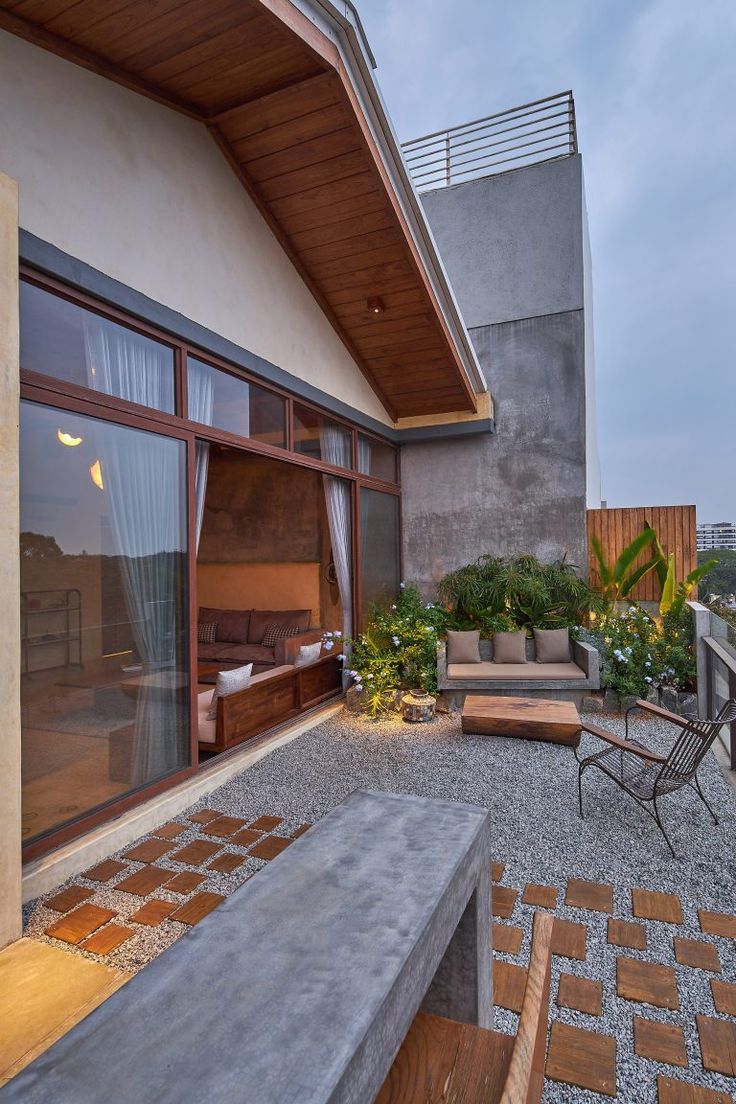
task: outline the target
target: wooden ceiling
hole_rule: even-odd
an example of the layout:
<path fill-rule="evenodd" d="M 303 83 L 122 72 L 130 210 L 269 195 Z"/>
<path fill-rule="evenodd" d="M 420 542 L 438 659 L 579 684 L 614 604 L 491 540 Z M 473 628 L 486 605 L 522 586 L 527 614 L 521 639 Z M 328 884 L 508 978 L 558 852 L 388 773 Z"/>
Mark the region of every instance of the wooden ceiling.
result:
<path fill-rule="evenodd" d="M 393 418 L 475 409 L 475 396 L 363 114 L 334 44 L 287 0 L 70 0 L 0 0 L 0 27 L 204 122 Z M 367 300 L 379 296 L 385 309 L 376 314 L 368 309 Z"/>

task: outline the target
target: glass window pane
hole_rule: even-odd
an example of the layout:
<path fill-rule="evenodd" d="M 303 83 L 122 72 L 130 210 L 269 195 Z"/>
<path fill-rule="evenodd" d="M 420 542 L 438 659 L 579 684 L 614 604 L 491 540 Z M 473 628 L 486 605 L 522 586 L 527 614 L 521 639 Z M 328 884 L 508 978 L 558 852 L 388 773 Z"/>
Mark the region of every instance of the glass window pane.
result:
<path fill-rule="evenodd" d="M 384 605 L 393 601 L 399 590 L 400 556 L 399 551 L 399 497 L 365 488 L 361 488 L 360 497 L 361 567 L 362 595 L 362 612 L 364 620 L 369 616 L 371 604 Z"/>
<path fill-rule="evenodd" d="M 285 400 L 277 394 L 230 373 L 213 367 L 195 358 L 188 357 L 188 395 L 189 419 L 278 447 L 285 447 Z"/>
<path fill-rule="evenodd" d="M 361 473 L 390 482 L 396 482 L 396 451 L 387 443 L 358 434 L 358 469 Z"/>
<path fill-rule="evenodd" d="M 341 467 L 352 468 L 352 432 L 346 427 L 329 419 L 314 411 L 294 404 L 294 450 L 302 454 Z"/>
<path fill-rule="evenodd" d="M 20 361 L 22 369 L 42 373 L 73 384 L 166 412 L 174 413 L 174 354 L 171 348 L 26 282 L 20 282 Z"/>
<path fill-rule="evenodd" d="M 23 827 L 26 840 L 35 838 L 189 764 L 190 759 L 188 693 L 186 451 L 182 441 L 25 401 L 21 405 L 21 555 Z"/>

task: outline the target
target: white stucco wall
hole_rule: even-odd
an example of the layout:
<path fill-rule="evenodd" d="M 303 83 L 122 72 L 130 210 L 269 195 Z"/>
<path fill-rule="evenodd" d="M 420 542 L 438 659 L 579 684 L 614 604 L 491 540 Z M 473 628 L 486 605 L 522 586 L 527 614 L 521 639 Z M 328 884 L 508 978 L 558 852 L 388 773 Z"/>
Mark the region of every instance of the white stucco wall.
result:
<path fill-rule="evenodd" d="M 20 182 L 20 226 L 46 241 L 371 416 L 390 424 L 389 416 L 202 125 L 6 33 L 0 32 L 0 169 Z"/>

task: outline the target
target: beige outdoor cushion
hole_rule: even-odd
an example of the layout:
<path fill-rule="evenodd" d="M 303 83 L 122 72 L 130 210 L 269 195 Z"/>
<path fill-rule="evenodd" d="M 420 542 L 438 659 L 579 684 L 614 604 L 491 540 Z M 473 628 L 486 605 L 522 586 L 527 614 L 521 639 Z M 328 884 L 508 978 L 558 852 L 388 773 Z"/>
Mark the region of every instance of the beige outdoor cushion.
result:
<path fill-rule="evenodd" d="M 447 631 L 447 653 L 448 663 L 465 664 L 480 664 L 480 654 L 479 647 L 480 633 L 477 629 L 472 631 Z"/>
<path fill-rule="evenodd" d="M 534 628 L 535 651 L 537 664 L 556 663 L 569 663 L 571 658 L 569 631 L 565 628 L 550 630 L 545 630 Z"/>
<path fill-rule="evenodd" d="M 493 637 L 493 662 L 497 664 L 526 664 L 526 634 L 525 630 L 507 632 L 496 632 Z"/>
<path fill-rule="evenodd" d="M 492 681 L 517 680 L 543 681 L 583 679 L 586 677 L 582 669 L 572 662 L 568 663 L 543 664 L 539 663 L 509 664 L 498 665 L 491 662 L 482 662 L 480 663 L 460 663 L 448 664 L 447 672 L 450 679 L 471 679 L 475 681 L 487 680 Z"/>

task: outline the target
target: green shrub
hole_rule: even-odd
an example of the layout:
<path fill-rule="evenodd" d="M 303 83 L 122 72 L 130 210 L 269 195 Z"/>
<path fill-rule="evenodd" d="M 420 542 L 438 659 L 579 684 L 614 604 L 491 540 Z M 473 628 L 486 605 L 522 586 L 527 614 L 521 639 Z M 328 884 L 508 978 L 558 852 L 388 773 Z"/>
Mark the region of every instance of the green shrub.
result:
<path fill-rule="evenodd" d="M 696 684 L 696 664 L 693 640 L 692 616 L 688 607 L 683 605 L 673 609 L 660 619 L 651 616 L 641 607 L 633 605 L 619 614 L 613 614 L 602 620 L 599 628 L 579 635 L 598 648 L 602 658 L 602 684 L 623 696 L 644 697 L 651 687 L 670 687 L 677 690 L 692 690 Z"/>

